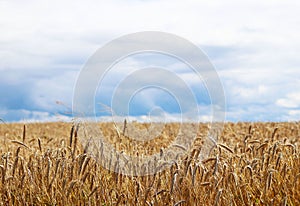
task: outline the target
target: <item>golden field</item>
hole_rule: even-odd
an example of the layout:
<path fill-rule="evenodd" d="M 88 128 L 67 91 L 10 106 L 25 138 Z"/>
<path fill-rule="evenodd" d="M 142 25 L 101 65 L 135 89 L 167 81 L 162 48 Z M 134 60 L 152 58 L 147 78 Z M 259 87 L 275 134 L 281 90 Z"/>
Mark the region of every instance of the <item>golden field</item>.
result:
<path fill-rule="evenodd" d="M 142 176 L 127 176 L 104 169 L 91 155 L 84 152 L 84 148 L 78 139 L 77 127 L 70 123 L 61 123 L 0 124 L 0 205 L 178 205 L 291 205 L 295 206 L 300 205 L 300 154 L 299 150 L 300 132 L 300 122 L 282 123 L 225 123 L 223 132 L 219 137 L 218 143 L 207 159 L 200 160 L 198 156 L 201 149 L 203 137 L 205 137 L 209 126 L 205 124 L 193 125 L 199 128 L 199 132 L 191 149 L 185 157 L 176 162 L 170 167 L 154 175 Z M 172 123 L 165 125 L 163 134 L 155 139 L 132 146 L 132 140 L 122 130 L 118 131 L 113 123 L 100 123 L 101 127 L 107 140 L 119 150 L 123 150 L 130 154 L 142 153 L 150 154 L 159 152 L 174 140 L 175 135 L 179 129 L 178 124 Z M 148 124 L 139 124 L 139 126 L 147 128 Z"/>

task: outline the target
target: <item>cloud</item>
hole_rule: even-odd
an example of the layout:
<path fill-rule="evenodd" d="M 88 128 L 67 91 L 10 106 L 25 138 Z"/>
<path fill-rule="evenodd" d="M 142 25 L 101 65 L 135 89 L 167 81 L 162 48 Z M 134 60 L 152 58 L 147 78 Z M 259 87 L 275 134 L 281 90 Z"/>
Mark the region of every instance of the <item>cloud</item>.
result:
<path fill-rule="evenodd" d="M 300 106 L 300 93 L 294 92 L 296 93 L 292 93 L 286 94 L 288 95 L 284 98 L 278 99 L 276 102 L 277 105 L 282 107 L 289 108 L 299 108 Z M 294 114 L 294 110 L 291 110 L 291 114 Z"/>
<path fill-rule="evenodd" d="M 71 117 L 67 115 L 57 113 L 53 113 L 47 112 L 37 111 L 21 109 L 16 109 L 18 110 L 4 110 L 6 111 L 0 110 L 1 119 L 2 119 L 6 122 L 37 122 L 35 121 L 42 122 L 61 121 L 71 121 Z"/>
<path fill-rule="evenodd" d="M 71 116 L 71 110 L 73 89 L 76 79 L 77 72 L 65 70 L 61 71 L 47 70 L 43 69 L 42 71 L 30 70 L 25 71 L 23 70 L 6 70 L 2 71 L 2 75 L 0 78 L 0 94 L 1 98 L 0 105 L 0 116 L 8 121 L 16 121 L 27 118 L 32 119 L 36 118 L 41 121 L 42 117 L 49 119 L 49 114 L 54 116 L 58 113 Z M 55 103 L 58 101 L 62 102 L 65 106 Z"/>
<path fill-rule="evenodd" d="M 300 113 L 300 109 L 296 110 L 289 110 L 288 113 L 288 119 L 291 121 L 298 121 L 299 119 Z"/>
<path fill-rule="evenodd" d="M 298 56 L 300 48 L 299 35 L 299 2 L 293 0 L 281 1 L 245 1 L 241 2 L 233 0 L 225 1 L 176 1 L 144 1 L 134 0 L 125 2 L 120 0 L 106 1 L 89 0 L 82 3 L 75 1 L 61 1 L 41 2 L 30 0 L 25 2 L 19 1 L 0 1 L 0 114 L 10 120 L 19 120 L 25 118 L 33 118 L 41 119 L 69 109 L 54 102 L 61 101 L 70 108 L 72 104 L 72 95 L 77 76 L 89 57 L 100 47 L 109 41 L 122 35 L 138 31 L 153 30 L 174 33 L 191 41 L 203 49 L 217 69 L 225 90 L 228 111 L 226 119 L 235 121 L 244 120 L 268 120 L 279 121 L 293 119 L 297 119 L 299 106 L 300 64 Z M 139 59 L 125 59 L 121 68 L 117 66 L 103 81 L 103 88 L 99 102 L 110 103 L 113 88 L 129 73 L 152 62 L 170 68 L 194 90 L 199 106 L 206 106 L 210 104 L 209 97 L 204 84 L 191 72 L 180 63 L 172 61 L 166 58 L 161 59 L 157 56 L 153 59 L 144 56 Z M 156 92 L 136 99 L 135 106 L 138 114 L 154 106 L 161 106 L 169 101 L 162 93 Z M 146 99 L 152 105 L 143 105 L 142 99 Z"/>

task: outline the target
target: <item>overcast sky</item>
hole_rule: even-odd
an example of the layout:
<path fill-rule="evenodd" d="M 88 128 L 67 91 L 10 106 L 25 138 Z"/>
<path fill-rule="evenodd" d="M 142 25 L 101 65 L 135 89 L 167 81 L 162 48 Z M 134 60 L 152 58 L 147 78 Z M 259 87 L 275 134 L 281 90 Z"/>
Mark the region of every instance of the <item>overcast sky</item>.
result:
<path fill-rule="evenodd" d="M 168 0 L 162 1 L 157 0 L 101 1 L 96 0 L 80 1 L 40 1 L 0 0 L 0 119 L 7 121 L 37 120 L 41 121 L 64 120 L 71 116 L 73 90 L 80 71 L 93 53 L 107 42 L 126 34 L 143 31 L 159 31 L 173 33 L 190 41 L 203 50 L 217 70 L 224 88 L 226 99 L 226 121 L 287 121 L 300 120 L 300 14 L 300 2 L 296 0 L 234 1 L 197 0 L 193 1 Z M 154 108 L 160 108 L 171 114 L 178 112 L 178 105 L 166 93 L 149 89 L 135 95 L 132 101 L 133 106 L 132 115 L 144 115 Z M 199 82 L 194 82 L 194 75 L 185 72 L 185 81 L 189 83 L 196 93 L 198 105 L 204 112 L 209 106 L 208 95 Z M 133 67 L 137 68 L 145 65 L 143 58 L 129 58 L 120 63 L 119 67 L 126 68 Z M 109 104 L 112 88 L 108 88 L 105 93 L 100 94 L 104 104 Z M 106 81 L 111 83 L 118 79 L 111 74 Z M 203 120 L 207 120 L 209 113 L 203 112 Z M 164 107 L 168 102 L 170 107 Z M 173 62 L 170 66 L 178 65 Z M 108 87 L 114 85 L 107 83 Z"/>

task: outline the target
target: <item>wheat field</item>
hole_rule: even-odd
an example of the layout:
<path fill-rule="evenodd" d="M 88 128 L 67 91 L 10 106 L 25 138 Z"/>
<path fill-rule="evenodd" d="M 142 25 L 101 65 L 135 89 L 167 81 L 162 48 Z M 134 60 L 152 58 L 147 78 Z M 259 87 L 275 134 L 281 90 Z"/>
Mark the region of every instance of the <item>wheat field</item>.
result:
<path fill-rule="evenodd" d="M 166 169 L 153 175 L 141 176 L 128 176 L 113 172 L 102 167 L 98 160 L 85 151 L 79 140 L 78 126 L 71 123 L 56 122 L 56 123 L 0 124 L 0 205 L 124 205 L 266 205 L 300 205 L 300 154 L 299 150 L 300 122 L 280 123 L 226 123 L 216 146 L 207 158 L 201 160 L 198 156 L 205 136 L 208 130 L 208 124 L 195 124 L 199 131 L 191 149 L 184 158 L 179 160 Z M 164 126 L 164 133 L 157 139 L 141 143 L 135 148 L 131 147 L 130 138 L 126 136 L 126 132 L 118 131 L 111 122 L 99 124 L 108 140 L 119 149 L 124 150 L 128 153 L 156 153 L 173 141 L 174 135 L 178 130 L 178 124 L 171 123 Z M 140 127 L 148 127 L 147 124 L 140 123 Z"/>

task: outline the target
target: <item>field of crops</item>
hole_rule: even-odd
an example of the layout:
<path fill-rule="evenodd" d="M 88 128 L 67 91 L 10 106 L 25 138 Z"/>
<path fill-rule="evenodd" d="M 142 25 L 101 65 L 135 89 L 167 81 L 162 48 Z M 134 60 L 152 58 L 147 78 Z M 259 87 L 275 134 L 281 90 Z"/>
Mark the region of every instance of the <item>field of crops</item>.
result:
<path fill-rule="evenodd" d="M 300 122 L 291 123 L 226 123 L 216 146 L 207 158 L 201 160 L 198 156 L 201 149 L 203 136 L 205 137 L 209 126 L 205 124 L 194 125 L 199 131 L 192 147 L 185 157 L 175 162 L 168 168 L 153 175 L 141 176 L 128 176 L 113 172 L 102 167 L 100 163 L 93 158 L 89 153 L 85 153 L 85 149 L 81 144 L 79 135 L 76 131 L 77 127 L 70 123 L 50 123 L 12 124 L 0 123 L 0 205 L 178 205 L 291 205 L 295 206 L 300 205 L 300 154 L 299 150 L 300 134 Z M 165 125 L 163 134 L 158 138 L 146 142 L 142 142 L 136 147 L 131 147 L 130 138 L 126 136 L 126 131 L 117 130 L 113 123 L 102 123 L 100 126 L 108 140 L 120 150 L 124 150 L 129 154 L 143 153 L 147 154 L 159 152 L 171 142 L 179 128 L 175 123 Z M 139 127 L 148 127 L 145 123 Z"/>

